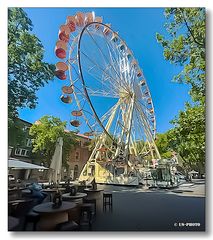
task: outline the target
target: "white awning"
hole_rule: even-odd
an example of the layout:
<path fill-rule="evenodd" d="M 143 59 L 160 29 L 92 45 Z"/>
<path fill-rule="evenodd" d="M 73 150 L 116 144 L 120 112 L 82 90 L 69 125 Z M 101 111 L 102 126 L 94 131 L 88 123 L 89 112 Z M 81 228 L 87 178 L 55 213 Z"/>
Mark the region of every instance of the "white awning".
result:
<path fill-rule="evenodd" d="M 189 172 L 187 173 L 189 174 L 198 174 L 198 172 L 194 170 L 193 170 Z"/>
<path fill-rule="evenodd" d="M 22 161 L 21 161 L 17 159 L 10 158 L 8 161 L 8 168 L 17 169 L 48 169 L 48 168 L 34 164 Z"/>

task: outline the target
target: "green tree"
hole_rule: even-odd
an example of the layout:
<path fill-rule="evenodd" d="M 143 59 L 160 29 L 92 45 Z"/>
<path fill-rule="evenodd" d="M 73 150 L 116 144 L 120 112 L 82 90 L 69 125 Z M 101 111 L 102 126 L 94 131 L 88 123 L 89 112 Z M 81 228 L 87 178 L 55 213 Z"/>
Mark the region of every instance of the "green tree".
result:
<path fill-rule="evenodd" d="M 205 8 L 165 8 L 165 16 L 167 21 L 165 27 L 168 33 L 167 39 L 162 34 L 157 33 L 156 37 L 158 42 L 163 46 L 164 50 L 164 55 L 165 59 L 169 61 L 173 64 L 183 66 L 182 70 L 179 74 L 175 76 L 173 80 L 181 83 L 185 83 L 190 84 L 191 88 L 190 93 L 193 101 L 198 101 L 203 104 L 205 103 L 205 28 L 206 24 L 205 13 Z"/>
<path fill-rule="evenodd" d="M 205 161 L 205 106 L 196 106 L 192 107 L 188 104 L 186 104 L 186 111 L 180 111 L 179 116 L 171 122 L 174 124 L 174 128 L 168 132 L 169 146 L 177 152 L 179 153 L 183 160 L 183 164 L 190 169 L 194 168 L 202 172 L 204 171 Z"/>
<path fill-rule="evenodd" d="M 51 162 L 51 160 L 55 150 L 57 140 L 59 137 L 63 137 L 63 164 L 66 168 L 70 150 L 76 145 L 77 141 L 73 133 L 65 130 L 66 125 L 66 121 L 62 122 L 59 118 L 46 115 L 48 116 L 43 116 L 40 120 L 35 122 L 30 129 L 30 135 L 32 136 L 33 152 L 41 154 L 42 160 L 43 161 L 49 166 Z"/>
<path fill-rule="evenodd" d="M 157 134 L 157 138 L 155 142 L 160 154 L 162 158 L 168 159 L 172 157 L 172 152 L 171 145 L 168 138 L 168 132 L 165 133 Z"/>
<path fill-rule="evenodd" d="M 19 8 L 9 8 L 8 13 L 8 104 L 9 126 L 13 123 L 14 118 L 18 116 L 18 109 L 27 107 L 31 108 L 35 108 L 37 101 L 36 91 L 46 83 L 54 77 L 55 66 L 47 63 L 43 61 L 44 53 L 44 49 L 40 40 L 31 32 L 33 28 L 33 24 L 26 14 L 23 9 Z"/>
<path fill-rule="evenodd" d="M 193 105 L 186 103 L 185 110 L 180 112 L 178 116 L 170 123 L 173 123 L 175 127 L 166 133 L 169 147 L 177 152 L 182 158 L 184 166 L 190 169 L 195 168 L 198 170 L 203 171 L 205 160 L 205 24 L 206 26 L 205 12 L 205 8 L 165 8 L 165 16 L 167 21 L 165 25 L 168 35 L 166 38 L 158 33 L 156 36 L 158 42 L 164 47 L 164 57 L 173 64 L 182 66 L 182 70 L 179 74 L 175 76 L 173 80 L 180 83 L 185 83 L 191 86 L 190 94 L 194 103 Z"/>

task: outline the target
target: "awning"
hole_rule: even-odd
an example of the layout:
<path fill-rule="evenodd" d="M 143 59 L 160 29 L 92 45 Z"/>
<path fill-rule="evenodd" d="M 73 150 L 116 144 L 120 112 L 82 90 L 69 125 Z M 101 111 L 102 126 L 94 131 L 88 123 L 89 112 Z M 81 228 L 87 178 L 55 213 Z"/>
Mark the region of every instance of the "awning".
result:
<path fill-rule="evenodd" d="M 34 164 L 26 162 L 16 159 L 10 158 L 8 161 L 8 168 L 17 169 L 48 169 L 48 168 Z"/>
<path fill-rule="evenodd" d="M 189 174 L 198 174 L 198 172 L 194 170 L 193 170 L 189 172 L 187 173 Z"/>

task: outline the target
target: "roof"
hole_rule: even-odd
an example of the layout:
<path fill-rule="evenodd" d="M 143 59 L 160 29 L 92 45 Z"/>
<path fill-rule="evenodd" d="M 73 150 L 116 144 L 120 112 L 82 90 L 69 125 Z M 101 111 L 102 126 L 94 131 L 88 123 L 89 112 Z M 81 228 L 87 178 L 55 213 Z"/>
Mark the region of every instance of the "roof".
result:
<path fill-rule="evenodd" d="M 33 124 L 29 122 L 20 118 L 16 118 L 19 120 L 30 125 L 31 125 Z"/>
<path fill-rule="evenodd" d="M 8 168 L 17 169 L 48 169 L 48 168 L 34 164 L 23 161 L 17 160 L 19 159 L 11 158 L 8 161 Z"/>
<path fill-rule="evenodd" d="M 82 134 L 78 133 L 76 135 L 83 138 L 87 139 L 91 139 L 91 138 Z"/>

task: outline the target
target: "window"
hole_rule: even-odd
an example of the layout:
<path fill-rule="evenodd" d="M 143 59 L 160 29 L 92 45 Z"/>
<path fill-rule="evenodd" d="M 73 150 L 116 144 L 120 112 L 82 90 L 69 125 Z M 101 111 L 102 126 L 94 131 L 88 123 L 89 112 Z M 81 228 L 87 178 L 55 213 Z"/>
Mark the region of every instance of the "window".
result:
<path fill-rule="evenodd" d="M 20 155 L 21 150 L 22 149 L 19 148 L 15 149 L 15 155 Z"/>
<path fill-rule="evenodd" d="M 76 151 L 75 156 L 76 161 L 80 160 L 79 159 L 79 155 L 80 155 L 78 151 L 77 153 Z"/>
<path fill-rule="evenodd" d="M 27 150 L 26 149 L 25 156 L 29 156 L 29 151 Z"/>
<path fill-rule="evenodd" d="M 27 147 L 31 147 L 32 146 L 32 142 L 31 139 L 27 138 L 26 141 L 26 145 Z"/>
<path fill-rule="evenodd" d="M 75 165 L 74 168 L 74 178 L 75 180 L 78 176 L 78 165 Z"/>
<path fill-rule="evenodd" d="M 26 150 L 25 149 L 21 149 L 21 155 L 24 156 L 26 152 Z"/>
<path fill-rule="evenodd" d="M 30 128 L 30 127 L 25 125 L 24 127 L 23 125 L 23 131 L 29 132 Z"/>
<path fill-rule="evenodd" d="M 15 151 L 15 155 L 20 156 L 29 156 L 29 151 L 27 149 L 17 148 Z"/>

